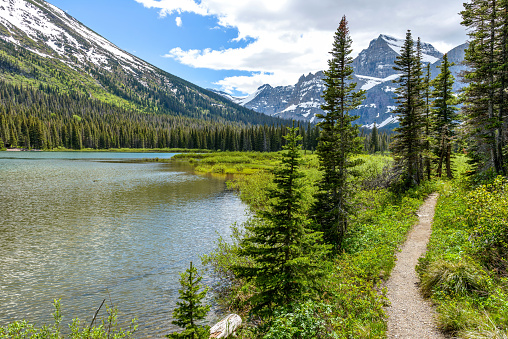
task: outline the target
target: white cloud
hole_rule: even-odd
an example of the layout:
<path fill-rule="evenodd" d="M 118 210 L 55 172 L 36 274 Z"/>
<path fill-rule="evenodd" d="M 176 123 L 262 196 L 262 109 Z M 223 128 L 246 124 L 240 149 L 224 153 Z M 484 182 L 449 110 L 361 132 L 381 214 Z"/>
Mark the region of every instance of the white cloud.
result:
<path fill-rule="evenodd" d="M 219 70 L 233 70 L 253 72 L 252 76 L 229 77 L 217 82 L 225 89 L 235 89 L 249 94 L 264 83 L 276 84 L 292 84 L 300 75 L 325 69 L 334 33 L 342 15 L 346 15 L 349 22 L 355 55 L 368 46 L 369 42 L 381 33 L 403 37 L 407 29 L 411 29 L 415 37 L 420 36 L 423 41 L 432 43 L 435 47 L 444 52 L 464 42 L 466 38 L 465 30 L 460 24 L 461 19 L 458 13 L 462 8 L 461 1 L 425 0 L 408 1 L 404 0 L 323 0 L 317 1 L 297 0 L 196 0 L 134 0 L 149 8 L 158 9 L 161 17 L 175 13 L 193 13 L 199 15 L 217 17 L 219 27 L 232 27 L 238 30 L 236 41 L 251 37 L 254 41 L 244 48 L 233 48 L 221 50 L 202 49 L 198 50 L 183 50 L 178 47 L 172 48 L 166 56 L 192 67 Z"/>
<path fill-rule="evenodd" d="M 182 27 L 182 23 L 183 25 L 181 17 L 176 17 L 175 22 L 178 27 Z"/>

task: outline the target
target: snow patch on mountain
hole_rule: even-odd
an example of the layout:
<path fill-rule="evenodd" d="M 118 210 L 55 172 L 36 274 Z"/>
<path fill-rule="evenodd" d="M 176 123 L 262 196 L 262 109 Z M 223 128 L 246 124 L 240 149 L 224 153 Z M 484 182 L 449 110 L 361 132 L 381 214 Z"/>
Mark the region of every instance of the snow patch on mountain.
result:
<path fill-rule="evenodd" d="M 391 75 L 385 78 L 379 78 L 362 75 L 355 75 L 358 79 L 366 81 L 367 82 L 363 85 L 361 87 L 362 90 L 369 90 L 375 86 L 376 86 L 385 82 L 390 82 L 396 79 L 401 75 L 398 74 L 394 74 L 396 75 Z"/>
<path fill-rule="evenodd" d="M 399 39 L 395 37 L 387 35 L 382 34 L 378 37 L 382 39 L 387 43 L 390 48 L 398 54 L 400 54 L 399 52 L 404 44 L 404 40 L 403 39 Z"/>
<path fill-rule="evenodd" d="M 356 77 L 362 80 L 366 81 L 366 83 L 361 86 L 361 89 L 364 90 L 368 90 L 377 85 L 382 83 L 383 81 L 383 79 L 372 77 L 361 75 L 356 75 Z"/>
<path fill-rule="evenodd" d="M 422 55 L 422 62 L 427 63 L 434 63 L 440 59 L 435 55 L 437 51 L 429 44 L 425 43 L 421 43 Z M 380 35 L 380 39 L 381 38 L 386 41 L 389 47 L 399 55 L 402 48 L 404 46 L 405 40 L 396 38 L 392 36 L 386 35 Z"/>
<path fill-rule="evenodd" d="M 374 126 L 378 127 L 376 128 L 381 128 L 386 126 L 390 124 L 393 124 L 398 123 L 399 119 L 397 116 L 394 116 L 392 115 L 379 124 L 375 123 L 365 125 L 361 126 L 364 128 L 373 129 Z"/>
<path fill-rule="evenodd" d="M 0 6 L 0 23 L 12 34 L 17 34 L 16 29 L 24 33 L 28 37 L 35 41 L 42 41 L 60 57 L 65 59 L 72 56 L 78 59 L 81 63 L 87 61 L 99 66 L 104 67 L 108 65 L 108 59 L 113 58 L 119 60 L 127 71 L 135 73 L 133 69 L 144 70 L 154 70 L 150 65 L 122 50 L 104 38 L 87 28 L 58 8 L 46 2 L 36 2 L 32 3 L 24 0 L 4 0 L 4 5 Z M 0 36 L 4 40 L 20 45 L 20 41 L 7 36 Z M 32 52 L 48 57 L 50 56 L 32 48 Z M 57 19 L 47 17 L 53 14 Z M 62 23 L 58 26 L 58 19 Z"/>
<path fill-rule="evenodd" d="M 390 113 L 398 107 L 396 106 L 387 106 L 387 109 L 385 113 Z"/>
<path fill-rule="evenodd" d="M 299 106 L 294 104 L 292 105 L 291 105 L 282 111 L 283 112 L 295 111 L 298 107 Z"/>

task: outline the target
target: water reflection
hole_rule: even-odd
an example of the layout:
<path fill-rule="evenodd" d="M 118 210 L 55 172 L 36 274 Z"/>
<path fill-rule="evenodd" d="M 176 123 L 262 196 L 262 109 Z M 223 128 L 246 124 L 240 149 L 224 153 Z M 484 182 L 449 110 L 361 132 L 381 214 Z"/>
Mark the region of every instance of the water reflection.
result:
<path fill-rule="evenodd" d="M 229 234 L 229 227 L 233 222 L 245 220 L 245 207 L 234 193 L 225 191 L 223 180 L 192 175 L 188 168 L 180 164 L 139 163 L 122 163 L 107 161 L 107 153 L 93 154 L 79 153 L 61 154 L 57 153 L 13 154 L 0 153 L 0 324 L 23 318 L 39 324 L 51 321 L 53 298 L 62 298 L 64 322 L 68 323 L 75 317 L 89 319 L 102 300 L 110 295 L 122 318 L 138 317 L 140 326 L 139 337 L 160 337 L 174 327 L 169 323 L 177 295 L 179 273 L 186 269 L 190 260 L 199 263 L 199 255 L 210 251 L 217 232 Z M 136 157 L 130 153 L 127 158 Z M 146 154 L 136 155 L 143 158 Z"/>

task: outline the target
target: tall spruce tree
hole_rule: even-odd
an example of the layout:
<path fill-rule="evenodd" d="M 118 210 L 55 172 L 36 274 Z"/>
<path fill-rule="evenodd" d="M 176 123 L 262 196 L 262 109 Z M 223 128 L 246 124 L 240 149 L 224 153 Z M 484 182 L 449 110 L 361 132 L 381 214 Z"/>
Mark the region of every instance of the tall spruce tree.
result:
<path fill-rule="evenodd" d="M 438 67 L 440 71 L 439 75 L 431 82 L 434 89 L 432 93 L 433 99 L 432 108 L 434 133 L 437 141 L 435 148 L 435 152 L 437 164 L 436 174 L 440 177 L 442 176 L 443 163 L 445 164 L 447 177 L 452 178 L 453 176 L 451 165 L 452 141 L 455 135 L 455 131 L 457 124 L 458 114 L 456 113 L 457 109 L 454 105 L 458 102 L 453 92 L 453 88 L 454 78 L 450 70 L 454 63 L 449 63 L 447 54 L 444 54 L 442 63 Z"/>
<path fill-rule="evenodd" d="M 369 148 L 369 152 L 373 154 L 380 151 L 379 140 L 378 129 L 376 124 L 374 123 L 370 137 Z"/>
<path fill-rule="evenodd" d="M 206 339 L 210 337 L 209 326 L 205 326 L 197 325 L 196 322 L 205 318 L 211 306 L 203 306 L 202 301 L 206 295 L 208 288 L 203 289 L 200 283 L 202 279 L 198 274 L 197 270 L 191 261 L 190 267 L 186 272 L 181 274 L 180 284 L 182 288 L 179 291 L 181 301 L 177 302 L 177 307 L 172 314 L 175 320 L 171 322 L 185 330 L 180 333 L 172 333 L 166 336 L 173 339 Z M 203 291 L 199 292 L 200 288 Z"/>
<path fill-rule="evenodd" d="M 300 147 L 297 143 L 303 138 L 297 135 L 297 128 L 289 128 L 285 137 L 286 142 L 281 165 L 274 170 L 276 187 L 268 192 L 268 196 L 270 203 L 267 209 L 259 213 L 254 224 L 246 227 L 249 235 L 240 242 L 240 253 L 252 261 L 253 266 L 239 266 L 235 268 L 237 276 L 252 282 L 258 290 L 250 300 L 253 306 L 252 313 L 269 318 L 274 308 L 279 306 L 288 305 L 294 302 L 299 302 L 316 293 L 320 277 L 324 275 L 323 265 L 319 258 L 325 258 L 328 247 L 320 244 L 322 240 L 322 233 L 311 230 L 303 205 L 304 176 L 299 168 L 301 162 Z"/>
<path fill-rule="evenodd" d="M 432 168 L 431 169 L 432 158 L 431 147 L 433 139 L 432 132 L 432 119 L 430 107 L 431 105 L 431 77 L 430 62 L 426 67 L 425 75 L 423 81 L 423 86 L 425 104 L 424 109 L 425 114 L 424 118 L 425 122 L 424 135 L 424 145 L 423 149 L 424 157 L 424 172 L 427 178 L 427 180 L 431 180 Z"/>
<path fill-rule="evenodd" d="M 422 164 L 423 134 L 424 120 L 423 111 L 424 103 L 422 93 L 422 72 L 420 48 L 416 48 L 410 31 L 408 30 L 404 44 L 401 49 L 400 54 L 395 61 L 394 70 L 398 71 L 401 75 L 394 82 L 399 84 L 396 93 L 397 108 L 393 111 L 399 115 L 399 127 L 394 130 L 398 133 L 394 136 L 393 151 L 397 166 L 402 170 L 404 183 L 406 187 L 417 185 L 421 182 L 423 175 Z"/>
<path fill-rule="evenodd" d="M 321 107 L 325 113 L 316 116 L 322 120 L 318 125 L 320 129 L 320 136 L 317 151 L 322 177 L 318 184 L 318 190 L 315 196 L 316 200 L 312 212 L 317 228 L 324 233 L 324 238 L 327 243 L 333 245 L 335 253 L 339 251 L 344 237 L 347 231 L 348 220 L 352 210 L 350 196 L 352 191 L 350 178 L 354 173 L 353 168 L 361 162 L 357 160 L 352 160 L 352 156 L 359 153 L 362 148 L 362 142 L 358 136 L 358 127 L 352 123 L 358 118 L 348 114 L 359 106 L 364 98 L 364 91 L 356 90 L 356 83 L 352 81 L 353 70 L 352 66 L 351 47 L 352 41 L 349 34 L 348 23 L 344 15 L 335 34 L 332 51 L 330 53 L 332 57 L 328 62 L 329 69 L 324 72 L 325 91 L 323 96 L 325 103 Z"/>
<path fill-rule="evenodd" d="M 508 83 L 508 50 L 507 46 L 508 20 L 508 3 L 504 0 L 473 0 L 464 4 L 464 9 L 461 13 L 463 20 L 462 24 L 468 28 L 470 40 L 469 46 L 466 51 L 465 61 L 469 68 L 465 75 L 464 81 L 469 84 L 465 89 L 463 112 L 470 156 L 477 173 L 493 170 L 496 174 L 507 174 L 507 165 L 503 151 L 507 143 L 507 136 L 508 120 L 507 111 L 508 99 L 506 94 Z"/>

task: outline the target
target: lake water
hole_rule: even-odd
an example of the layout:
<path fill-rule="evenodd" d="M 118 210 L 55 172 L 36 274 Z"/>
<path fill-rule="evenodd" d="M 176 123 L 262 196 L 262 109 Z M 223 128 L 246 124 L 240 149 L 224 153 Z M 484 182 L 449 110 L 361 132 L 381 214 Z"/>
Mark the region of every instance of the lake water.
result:
<path fill-rule="evenodd" d="M 124 159 L 169 157 L 173 154 L 154 153 L 0 152 L 0 326 L 15 320 L 25 319 L 38 325 L 45 323 L 52 324 L 53 299 L 61 298 L 64 327 L 76 317 L 89 322 L 103 299 L 110 299 L 118 309 L 120 322 L 128 321 L 136 316 L 139 326 L 137 337 L 162 337 L 177 327 L 171 324 L 171 315 L 178 297 L 179 273 L 185 271 L 191 261 L 199 265 L 199 256 L 212 250 L 218 232 L 229 236 L 231 224 L 246 220 L 246 207 L 234 192 L 226 191 L 224 179 L 194 175 L 188 166 L 176 163 L 132 163 L 120 161 Z M 212 280 L 205 272 L 203 281 L 212 285 Z"/>

